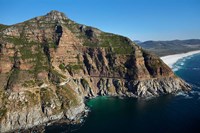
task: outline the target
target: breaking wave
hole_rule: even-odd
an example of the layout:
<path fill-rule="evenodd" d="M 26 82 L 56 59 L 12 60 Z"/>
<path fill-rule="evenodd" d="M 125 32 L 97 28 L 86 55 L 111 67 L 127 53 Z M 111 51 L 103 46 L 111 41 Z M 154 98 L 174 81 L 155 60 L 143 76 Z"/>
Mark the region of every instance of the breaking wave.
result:
<path fill-rule="evenodd" d="M 181 69 L 190 70 L 200 70 L 200 68 L 187 68 L 185 65 L 185 63 L 186 61 L 191 59 L 194 55 L 189 55 L 191 56 L 184 57 L 180 59 L 175 63 L 172 65 L 172 70 L 175 72 Z"/>
<path fill-rule="evenodd" d="M 188 94 L 190 93 L 183 92 L 179 92 L 175 95 L 178 96 L 180 96 L 186 98 L 187 99 L 191 99 L 193 97 Z"/>

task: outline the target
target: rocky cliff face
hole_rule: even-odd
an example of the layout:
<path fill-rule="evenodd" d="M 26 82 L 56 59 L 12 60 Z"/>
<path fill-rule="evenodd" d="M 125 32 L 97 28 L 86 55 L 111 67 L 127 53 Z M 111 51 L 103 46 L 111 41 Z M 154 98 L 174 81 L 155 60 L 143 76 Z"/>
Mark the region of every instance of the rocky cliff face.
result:
<path fill-rule="evenodd" d="M 135 98 L 158 96 L 164 94 L 173 93 L 179 91 L 186 91 L 190 89 L 188 85 L 174 74 L 169 67 L 165 64 L 156 56 L 151 54 L 135 44 L 129 39 L 125 37 L 113 34 L 103 32 L 98 29 L 76 23 L 66 17 L 64 14 L 57 11 L 52 11 L 44 16 L 34 18 L 25 22 L 10 26 L 0 25 L 0 124 L 0 132 L 7 132 L 19 129 L 32 127 L 41 124 L 62 118 L 66 118 L 72 121 L 76 119 L 79 114 L 83 112 L 85 107 L 84 98 L 92 98 L 101 95 L 120 96 L 137 97 Z"/>

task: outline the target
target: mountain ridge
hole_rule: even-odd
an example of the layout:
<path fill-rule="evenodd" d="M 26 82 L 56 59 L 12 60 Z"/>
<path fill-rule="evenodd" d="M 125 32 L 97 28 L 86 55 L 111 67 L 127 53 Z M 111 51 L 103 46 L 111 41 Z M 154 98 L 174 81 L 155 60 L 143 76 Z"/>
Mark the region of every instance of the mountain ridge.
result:
<path fill-rule="evenodd" d="M 175 54 L 183 53 L 196 50 L 200 50 L 200 39 L 190 39 L 186 40 L 179 40 L 163 41 L 147 41 L 140 43 L 137 44 L 139 45 L 145 49 L 154 53 L 160 56 L 164 56 L 168 55 Z"/>
<path fill-rule="evenodd" d="M 171 69 L 156 56 L 143 49 L 128 38 L 118 35 L 107 33 L 95 28 L 89 26 L 78 24 L 66 17 L 63 13 L 57 11 L 53 11 L 43 16 L 37 17 L 18 24 L 7 27 L 0 31 L 0 98 L 0 132 L 9 132 L 22 129 L 27 129 L 32 127 L 59 120 L 63 118 L 67 119 L 69 123 L 79 123 L 80 114 L 84 114 L 85 108 L 84 99 L 93 97 L 106 95 L 111 96 L 120 96 L 140 98 L 148 98 L 171 93 L 175 93 L 179 91 L 186 91 L 190 90 L 190 86 L 174 74 Z"/>

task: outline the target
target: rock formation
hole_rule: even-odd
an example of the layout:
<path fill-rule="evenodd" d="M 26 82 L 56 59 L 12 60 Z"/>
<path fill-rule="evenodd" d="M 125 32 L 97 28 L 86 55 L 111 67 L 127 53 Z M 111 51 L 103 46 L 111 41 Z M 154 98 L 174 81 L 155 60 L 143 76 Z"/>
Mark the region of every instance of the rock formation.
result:
<path fill-rule="evenodd" d="M 189 85 L 175 75 L 167 65 L 162 62 L 158 57 L 144 50 L 129 39 L 125 37 L 113 34 L 103 32 L 98 29 L 76 23 L 65 16 L 64 14 L 57 11 L 52 11 L 46 15 L 34 18 L 25 22 L 9 26 L 0 25 L 0 132 L 8 132 L 20 129 L 26 129 L 31 127 L 63 118 L 69 119 L 71 121 L 76 120 L 78 115 L 83 112 L 85 108 L 84 99 L 95 97 L 99 95 L 122 96 L 141 98 L 163 95 L 163 94 L 174 93 L 178 91 L 186 91 L 190 89 Z"/>

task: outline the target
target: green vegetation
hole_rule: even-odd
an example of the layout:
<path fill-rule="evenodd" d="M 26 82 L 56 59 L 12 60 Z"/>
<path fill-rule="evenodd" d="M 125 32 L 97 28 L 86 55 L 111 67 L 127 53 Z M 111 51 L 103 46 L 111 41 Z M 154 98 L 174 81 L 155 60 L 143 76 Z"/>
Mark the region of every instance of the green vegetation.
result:
<path fill-rule="evenodd" d="M 129 55 L 134 53 L 134 49 L 131 43 L 131 42 L 132 41 L 127 38 L 122 36 L 109 33 L 101 32 L 97 35 L 89 39 L 85 33 L 80 31 L 80 25 L 79 25 L 74 22 L 70 20 L 67 20 L 66 23 L 67 23 L 66 25 L 71 31 L 77 35 L 78 34 L 80 38 L 82 38 L 84 41 L 83 45 L 87 47 L 93 48 L 100 47 L 112 49 L 114 50 L 110 51 L 113 54 L 125 54 Z M 90 27 L 85 26 L 84 29 L 92 29 L 94 28 Z"/>
<path fill-rule="evenodd" d="M 6 94 L 4 90 L 0 90 L 0 103 L 3 103 L 4 103 L 7 98 L 8 98 L 8 94 L 7 93 Z M 2 105 L 3 105 L 4 104 L 2 104 Z"/>
<path fill-rule="evenodd" d="M 145 62 L 145 65 L 152 76 L 153 77 L 158 75 L 160 70 L 163 71 L 160 69 L 166 69 L 166 67 L 162 61 L 156 56 L 154 56 L 148 52 L 144 50 L 143 49 L 143 54 Z M 161 73 L 162 75 L 162 72 Z"/>
<path fill-rule="evenodd" d="M 84 40 L 87 40 L 87 36 L 84 34 L 85 33 L 80 31 L 80 27 L 81 25 L 76 23 L 76 22 L 73 21 L 69 19 L 68 19 L 66 20 L 65 21 L 65 25 L 64 26 L 68 28 L 66 29 L 68 29 L 77 37 Z"/>
<path fill-rule="evenodd" d="M 60 103 L 58 98 L 56 96 L 54 92 L 51 88 L 42 88 L 40 92 L 40 96 L 42 107 L 43 112 L 46 107 L 52 108 L 51 109 L 51 110 L 53 114 L 57 114 L 61 111 L 62 111 L 59 104 Z M 53 104 L 53 108 L 52 106 Z"/>
<path fill-rule="evenodd" d="M 114 47 L 113 50 L 115 54 L 129 54 L 133 53 L 133 49 L 130 47 Z"/>
<path fill-rule="evenodd" d="M 37 45 L 39 46 L 37 47 L 41 47 L 38 45 L 41 45 L 33 42 L 30 43 L 27 43 L 25 44 L 21 47 L 19 49 L 22 56 L 20 57 L 24 60 L 29 59 L 36 59 L 37 60 L 39 56 L 40 61 L 42 59 L 43 59 L 41 55 L 43 54 L 39 48 L 37 50 L 37 53 L 33 53 L 31 47 L 34 45 L 38 46 Z"/>
<path fill-rule="evenodd" d="M 7 41 L 16 45 L 21 45 L 26 43 L 27 41 L 24 39 L 19 38 L 15 37 L 8 36 L 4 36 L 3 40 L 4 39 Z"/>
<path fill-rule="evenodd" d="M 34 58 L 35 55 L 32 53 L 31 48 L 32 46 L 37 44 L 37 43 L 32 41 L 30 42 L 25 39 L 26 38 L 20 37 L 21 38 L 7 36 L 3 38 L 5 39 L 5 40 L 9 42 L 14 44 L 15 45 L 19 45 L 19 52 L 20 52 L 22 57 L 20 57 L 24 60 L 27 59 Z"/>
<path fill-rule="evenodd" d="M 99 33 L 101 34 L 97 36 L 92 38 L 93 39 L 89 39 L 85 33 L 83 32 L 81 32 L 80 25 L 68 19 L 69 20 L 65 20 L 65 26 L 76 35 L 77 35 L 84 40 L 84 41 L 83 45 L 87 47 L 95 48 L 96 47 L 113 48 L 114 49 L 113 53 L 120 54 L 131 54 L 133 53 L 133 49 L 131 45 L 130 44 L 131 41 L 127 38 L 122 36 L 109 33 L 104 33 L 106 32 Z M 94 29 L 91 27 L 85 26 L 84 30 L 85 29 Z"/>
<path fill-rule="evenodd" d="M 21 37 L 7 36 L 3 36 L 3 39 L 7 41 L 16 45 L 18 45 L 29 46 L 29 47 L 34 45 L 38 43 L 37 42 L 31 41 L 27 41 L 25 37 Z"/>
<path fill-rule="evenodd" d="M 59 68 L 64 71 L 65 71 L 65 64 L 63 63 L 59 65 Z"/>
<path fill-rule="evenodd" d="M 78 64 L 82 64 L 81 59 L 81 55 L 79 53 L 76 58 L 77 58 L 78 62 Z"/>
<path fill-rule="evenodd" d="M 36 85 L 35 81 L 33 80 L 28 80 L 30 81 L 25 81 L 22 85 L 22 86 L 27 87 L 32 87 Z"/>
<path fill-rule="evenodd" d="M 74 65 L 70 64 L 66 66 L 67 70 L 72 74 L 73 73 L 75 73 L 82 69 L 83 69 L 83 68 L 82 64 L 72 64 Z"/>
<path fill-rule="evenodd" d="M 133 53 L 133 49 L 129 42 L 128 38 L 122 36 L 106 33 L 101 33 L 101 35 L 98 42 L 93 42 L 89 40 L 85 40 L 85 43 L 82 45 L 89 47 L 102 47 L 112 49 L 114 50 L 112 52 L 116 54 L 131 54 Z"/>
<path fill-rule="evenodd" d="M 5 114 L 6 114 L 7 110 L 5 107 L 1 107 L 3 108 L 0 108 L 0 121 Z"/>
<path fill-rule="evenodd" d="M 4 39 L 9 42 L 15 44 L 13 45 L 17 45 L 18 48 L 21 56 L 20 57 L 22 60 L 26 60 L 27 64 L 29 62 L 32 64 L 34 64 L 34 68 L 29 70 L 29 71 L 35 75 L 36 78 L 39 72 L 48 70 L 48 61 L 43 51 L 43 49 L 40 43 L 35 42 L 31 41 L 27 41 L 23 34 L 22 33 L 20 38 L 7 36 L 4 36 Z M 14 61 L 13 57 L 8 57 L 13 61 Z M 32 49 L 32 48 L 34 45 L 34 53 Z M 18 56 L 17 54 L 17 58 L 19 58 L 19 54 Z"/>
<path fill-rule="evenodd" d="M 37 51 L 38 50 L 36 54 L 35 55 L 35 60 L 34 65 L 35 63 L 34 73 L 36 77 L 38 73 L 43 71 L 46 70 L 44 71 L 48 70 L 48 63 L 47 59 L 44 54 L 43 51 L 42 51 L 40 46 L 38 45 Z"/>
<path fill-rule="evenodd" d="M 101 46 L 109 47 L 107 46 L 118 47 L 129 46 L 129 43 L 127 38 L 119 35 L 115 35 L 110 33 L 102 33 L 100 39 L 101 37 Z"/>
<path fill-rule="evenodd" d="M 126 72 L 126 67 L 124 65 L 121 65 L 113 67 L 113 71 L 115 72 L 119 72 L 124 73 Z"/>
<path fill-rule="evenodd" d="M 1 105 L 0 110 L 0 121 L 4 115 L 5 117 L 5 115 L 7 111 L 6 107 L 5 106 L 5 102 L 6 104 L 7 97 L 3 90 L 0 90 L 0 105 L 1 103 L 0 107 Z"/>
<path fill-rule="evenodd" d="M 1 24 L 0 25 L 0 31 L 1 31 L 9 27 L 9 26 Z"/>
<path fill-rule="evenodd" d="M 67 109 L 71 107 L 76 106 L 79 104 L 79 100 L 77 99 L 78 97 L 72 88 L 68 85 L 67 85 L 65 86 L 64 86 L 57 88 L 56 92 L 60 99 L 63 103 L 62 105 L 62 109 Z"/>
<path fill-rule="evenodd" d="M 21 47 L 20 50 L 20 52 L 22 56 L 20 57 L 24 60 L 27 59 L 34 58 L 35 55 L 31 53 L 33 52 L 28 48 L 24 47 Z"/>
<path fill-rule="evenodd" d="M 14 83 L 15 85 L 17 78 L 18 80 L 18 77 L 20 70 L 15 68 L 15 69 L 12 70 L 14 71 L 11 71 L 8 81 L 6 88 L 6 89 L 10 89 L 13 85 Z"/>
<path fill-rule="evenodd" d="M 73 64 L 75 65 L 67 65 L 67 68 L 71 70 L 77 70 L 82 69 L 82 65 L 78 64 Z"/>
<path fill-rule="evenodd" d="M 26 104 L 30 106 L 37 105 L 39 101 L 38 96 L 38 95 L 29 91 L 25 91 L 25 95 L 27 95 L 25 97 L 27 98 L 27 102 L 25 101 Z"/>
<path fill-rule="evenodd" d="M 49 45 L 49 48 L 53 48 L 55 49 L 59 46 L 57 46 L 56 43 L 52 42 L 47 44 Z"/>
<path fill-rule="evenodd" d="M 65 20 L 66 25 L 65 23 L 65 26 L 73 33 L 78 33 L 80 31 L 79 26 L 80 28 L 79 24 L 78 24 L 73 21 L 69 19 Z"/>
<path fill-rule="evenodd" d="M 5 106 L 2 106 L 0 109 L 0 120 L 4 115 L 5 117 L 5 115 L 7 111 L 6 104 L 10 106 L 7 107 L 9 107 L 8 109 L 10 110 L 10 107 L 14 106 L 14 105 L 16 106 L 16 110 L 21 109 L 24 107 L 29 107 L 27 106 L 31 107 L 38 104 L 39 100 L 38 97 L 39 96 L 34 93 L 29 91 L 24 91 L 24 93 L 22 95 L 24 96 L 24 100 L 14 99 L 15 100 L 11 99 L 8 100 L 8 97 L 5 95 L 0 96 L 1 100 L 2 100 L 1 104 Z"/>
<path fill-rule="evenodd" d="M 51 73 L 56 76 L 59 77 L 66 79 L 66 76 L 63 75 L 56 71 L 57 70 L 51 69 Z"/>
<path fill-rule="evenodd" d="M 95 43 L 91 41 L 87 40 L 85 40 L 85 43 L 84 41 L 83 46 L 92 47 L 101 47 L 97 44 L 99 43 Z"/>
<path fill-rule="evenodd" d="M 41 88 L 40 95 L 42 103 L 45 107 L 50 107 L 51 105 L 52 98 L 54 97 L 53 92 L 50 88 Z"/>

